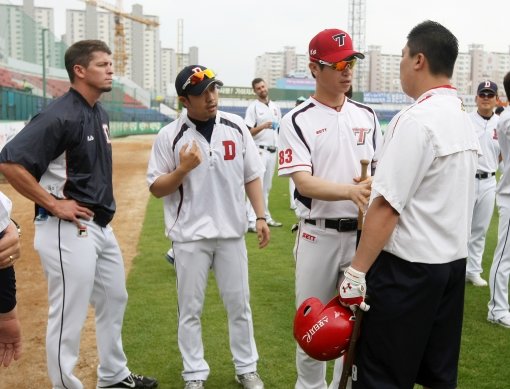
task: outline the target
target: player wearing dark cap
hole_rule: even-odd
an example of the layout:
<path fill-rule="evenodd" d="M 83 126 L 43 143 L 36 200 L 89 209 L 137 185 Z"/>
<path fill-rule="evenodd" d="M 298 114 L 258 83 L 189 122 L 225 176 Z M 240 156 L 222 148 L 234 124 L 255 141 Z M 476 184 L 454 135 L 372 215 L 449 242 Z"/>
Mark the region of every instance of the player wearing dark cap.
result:
<path fill-rule="evenodd" d="M 183 69 L 177 76 L 175 85 L 179 99 L 188 112 L 159 131 L 152 150 L 147 173 L 147 180 L 152 194 L 163 199 L 166 234 L 173 242 L 174 264 L 176 270 L 179 313 L 178 340 L 184 366 L 182 374 L 186 389 L 203 389 L 210 370 L 204 356 L 200 320 L 209 270 L 213 271 L 227 312 L 230 338 L 230 346 L 235 369 L 235 379 L 246 389 L 263 389 L 264 385 L 257 372 L 258 355 L 254 337 L 251 310 L 249 301 L 248 263 L 244 237 L 248 226 L 245 203 L 245 191 L 252 204 L 257 216 L 256 226 L 260 248 L 265 247 L 269 241 L 269 229 L 265 220 L 265 210 L 260 179 L 263 168 L 253 138 L 241 117 L 218 110 L 218 87 L 223 84 L 211 69 L 195 64 Z"/>

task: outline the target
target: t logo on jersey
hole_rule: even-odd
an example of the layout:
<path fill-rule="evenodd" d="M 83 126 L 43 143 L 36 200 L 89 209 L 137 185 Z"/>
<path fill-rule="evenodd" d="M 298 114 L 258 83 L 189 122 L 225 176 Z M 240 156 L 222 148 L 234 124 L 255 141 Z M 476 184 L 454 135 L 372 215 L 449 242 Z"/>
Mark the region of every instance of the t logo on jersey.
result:
<path fill-rule="evenodd" d="M 371 129 L 361 128 L 353 128 L 353 131 L 355 136 L 357 140 L 357 145 L 364 145 L 365 143 L 367 133 L 368 135 L 371 131 Z"/>
<path fill-rule="evenodd" d="M 235 157 L 236 152 L 235 149 L 235 144 L 232 140 L 222 141 L 225 151 L 224 158 L 224 160 L 233 160 Z"/>
<path fill-rule="evenodd" d="M 344 46 L 345 42 L 346 33 L 342 33 L 340 34 L 334 35 L 332 36 L 333 40 L 337 41 L 339 47 Z"/>
<path fill-rule="evenodd" d="M 108 126 L 107 124 L 103 124 L 102 126 L 106 139 L 107 143 L 111 143 L 110 131 Z"/>

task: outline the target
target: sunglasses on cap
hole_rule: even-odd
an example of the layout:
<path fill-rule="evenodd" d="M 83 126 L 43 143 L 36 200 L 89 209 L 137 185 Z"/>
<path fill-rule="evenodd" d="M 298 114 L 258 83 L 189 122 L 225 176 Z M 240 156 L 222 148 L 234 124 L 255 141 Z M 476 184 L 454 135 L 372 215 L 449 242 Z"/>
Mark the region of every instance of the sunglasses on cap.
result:
<path fill-rule="evenodd" d="M 314 62 L 327 66 L 337 71 L 342 71 L 346 69 L 348 67 L 349 69 L 353 69 L 357 61 L 357 59 L 355 58 L 351 58 L 353 59 L 341 61 L 333 63 L 331 63 L 321 60 L 315 60 L 314 58 Z"/>
<path fill-rule="evenodd" d="M 196 85 L 203 81 L 204 77 L 211 79 L 215 77 L 215 73 L 211 70 L 210 69 L 206 69 L 201 71 L 193 73 L 186 81 L 182 86 L 182 90 L 184 91 L 188 85 Z"/>
<path fill-rule="evenodd" d="M 495 94 L 490 92 L 481 92 L 477 95 L 481 98 L 490 98 L 488 99 L 495 97 Z"/>

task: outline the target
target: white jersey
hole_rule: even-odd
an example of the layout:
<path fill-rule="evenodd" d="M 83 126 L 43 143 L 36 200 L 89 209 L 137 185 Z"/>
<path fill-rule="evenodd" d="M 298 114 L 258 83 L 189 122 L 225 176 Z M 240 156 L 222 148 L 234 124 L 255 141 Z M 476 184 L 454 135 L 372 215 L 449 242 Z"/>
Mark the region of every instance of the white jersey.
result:
<path fill-rule="evenodd" d="M 414 104 L 403 110 L 392 119 L 385 134 L 385 139 L 372 186 L 371 200 L 382 195 L 400 215 L 398 223 L 384 249 L 400 258 L 413 262 L 436 264 L 449 262 L 467 257 L 467 244 L 470 233 L 472 213 L 474 202 L 474 183 L 478 160 L 479 143 L 471 122 L 455 89 L 450 87 L 443 87 L 430 90 L 420 96 Z"/>
<path fill-rule="evenodd" d="M 353 178 L 361 176 L 360 159 L 366 159 L 370 161 L 375 160 L 374 155 L 377 148 L 382 142 L 382 133 L 375 113 L 370 107 L 351 100 L 346 99 L 341 111 L 329 107 L 310 97 L 303 103 L 289 112 L 283 117 L 280 128 L 279 143 L 279 176 L 287 176 L 295 172 L 304 171 L 328 181 L 347 184 L 353 184 Z M 352 201 L 326 201 L 313 199 L 298 195 L 296 214 L 301 218 L 309 219 L 340 218 L 356 218 L 358 214 L 358 209 Z M 371 166 L 367 174 L 371 174 Z"/>
<path fill-rule="evenodd" d="M 277 132 L 281 119 L 281 112 L 278 106 L 274 102 L 270 100 L 267 105 L 257 99 L 248 106 L 245 116 L 245 123 L 250 128 L 256 127 L 266 122 L 273 122 L 273 127 L 268 129 L 264 129 L 254 136 L 252 136 L 257 146 L 276 146 Z"/>
<path fill-rule="evenodd" d="M 177 191 L 164 197 L 164 210 L 166 233 L 171 240 L 177 242 L 188 242 L 202 239 L 221 238 L 237 238 L 243 236 L 247 229 L 247 221 L 245 205 L 245 190 L 244 185 L 262 175 L 263 169 L 258 152 L 251 136 L 241 117 L 218 111 L 210 143 L 197 131 L 194 123 L 186 116 L 181 116 L 176 120 L 161 129 L 155 140 L 148 165 L 147 180 L 150 187 L 159 177 L 175 170 L 179 164 L 179 152 L 183 146 L 195 140 L 202 154 L 202 162 L 187 175 Z"/>
<path fill-rule="evenodd" d="M 498 141 L 499 143 L 504 166 L 503 173 L 498 183 L 497 188 L 497 193 L 500 195 L 510 195 L 510 109 L 505 109 L 499 117 L 499 121 L 497 127 Z"/>
<path fill-rule="evenodd" d="M 11 220 L 10 221 L 10 216 L 12 208 L 12 203 L 10 199 L 1 192 L 0 193 L 0 232 L 4 231 L 9 225 Z"/>
<path fill-rule="evenodd" d="M 476 111 L 469 113 L 469 115 L 479 140 L 482 155 L 479 156 L 478 165 L 478 171 L 482 172 L 493 173 L 498 169 L 500 150 L 496 128 L 499 119 L 499 115 L 493 114 L 489 120 L 484 118 Z"/>

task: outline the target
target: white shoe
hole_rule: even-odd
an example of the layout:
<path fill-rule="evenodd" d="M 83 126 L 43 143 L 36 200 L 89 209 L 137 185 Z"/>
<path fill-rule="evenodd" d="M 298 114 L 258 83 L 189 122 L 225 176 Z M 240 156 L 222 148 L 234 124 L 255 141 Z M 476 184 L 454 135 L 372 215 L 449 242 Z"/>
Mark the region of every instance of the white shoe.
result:
<path fill-rule="evenodd" d="M 243 386 L 244 389 L 264 389 L 264 385 L 257 372 L 249 372 L 251 373 L 247 373 L 235 376 L 236 381 Z"/>
<path fill-rule="evenodd" d="M 479 287 L 483 287 L 488 285 L 487 281 L 484 280 L 480 275 L 476 274 L 477 275 L 466 275 L 466 282 L 470 282 L 475 286 Z"/>
<path fill-rule="evenodd" d="M 498 324 L 506 328 L 510 328 L 510 315 L 506 315 L 501 318 L 497 319 L 492 319 L 490 318 L 486 319 L 490 322 L 494 324 Z"/>
<path fill-rule="evenodd" d="M 204 381 L 200 380 L 189 380 L 191 381 L 186 381 L 186 383 L 184 389 L 203 389 L 205 388 L 204 383 Z"/>
<path fill-rule="evenodd" d="M 256 233 L 257 231 L 255 226 L 253 225 L 249 225 L 248 228 L 248 232 Z"/>

